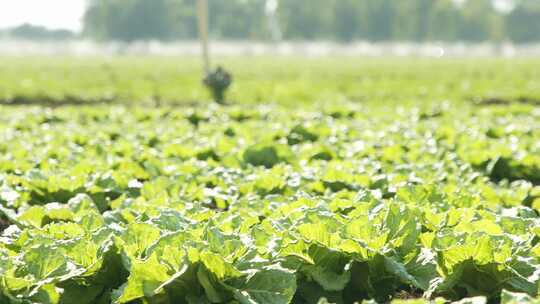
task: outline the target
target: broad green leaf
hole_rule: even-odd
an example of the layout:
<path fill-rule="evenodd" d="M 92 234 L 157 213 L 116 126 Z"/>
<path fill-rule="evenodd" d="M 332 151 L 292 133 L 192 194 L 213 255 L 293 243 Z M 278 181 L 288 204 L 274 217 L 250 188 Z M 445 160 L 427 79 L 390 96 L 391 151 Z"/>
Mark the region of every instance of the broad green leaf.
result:
<path fill-rule="evenodd" d="M 269 267 L 255 272 L 253 275 L 249 276 L 245 284 L 234 291 L 235 298 L 241 303 L 246 304 L 257 303 L 280 304 L 285 304 L 290 303 L 296 291 L 296 277 L 294 273 L 276 266 L 272 267 Z"/>
<path fill-rule="evenodd" d="M 113 293 L 114 303 L 122 304 L 123 303 L 128 303 L 131 301 L 145 297 L 151 297 L 155 295 L 155 291 L 165 282 L 171 277 L 167 272 L 167 268 L 160 263 L 155 255 L 153 255 L 145 261 L 136 260 L 132 260 L 130 264 L 130 274 L 126 283 Z"/>

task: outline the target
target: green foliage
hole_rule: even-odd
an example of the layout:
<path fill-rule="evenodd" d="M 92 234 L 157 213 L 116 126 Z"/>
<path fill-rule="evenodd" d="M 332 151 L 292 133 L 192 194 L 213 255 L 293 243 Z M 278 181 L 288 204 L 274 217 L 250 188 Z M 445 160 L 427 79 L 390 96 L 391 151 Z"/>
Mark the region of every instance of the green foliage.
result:
<path fill-rule="evenodd" d="M 231 103 L 252 105 L 269 102 L 273 102 L 288 106 L 297 106 L 316 103 L 330 104 L 337 101 L 360 102 L 368 107 L 380 104 L 405 105 L 446 101 L 453 102 L 466 102 L 496 99 L 501 103 L 508 102 L 538 103 L 540 99 L 540 82 L 534 80 L 540 78 L 540 61 L 536 59 L 515 59 L 471 58 L 467 59 L 443 58 L 434 59 L 418 58 L 407 60 L 396 58 L 372 58 L 334 57 L 307 58 L 295 57 L 255 57 L 243 58 L 217 58 L 234 76 L 236 85 L 231 86 L 227 94 L 227 100 Z M 87 105 L 100 103 L 154 106 L 158 104 L 167 105 L 189 105 L 209 100 L 211 96 L 201 82 L 202 73 L 199 59 L 194 57 L 121 57 L 112 58 L 18 57 L 0 58 L 0 103 L 26 104 L 69 105 Z M 234 115 L 233 120 L 240 122 L 249 120 L 253 114 L 247 108 Z M 190 114 L 194 124 L 208 119 L 200 109 Z M 60 118 L 51 114 L 40 117 L 42 123 L 57 124 Z M 340 110 L 329 114 L 333 117 L 353 115 L 352 111 Z M 90 113 L 84 118 L 88 123 L 99 118 Z M 22 123 L 19 128 L 28 128 Z M 437 114 L 426 112 L 427 116 Z M 229 133 L 236 128 L 232 125 Z"/>
<path fill-rule="evenodd" d="M 497 105 L 465 103 L 444 104 L 428 103 L 397 109 L 393 104 L 368 107 L 360 103 L 316 104 L 296 108 L 274 105 L 245 107 L 220 105 L 149 109 L 137 106 L 47 107 L 1 107 L 0 128 L 0 214 L 11 225 L 0 234 L 0 301 L 7 304 L 46 303 L 56 304 L 87 303 L 349 303 L 369 301 L 404 303 L 407 298 L 419 303 L 446 301 L 519 303 L 535 301 L 538 294 L 540 263 L 539 243 L 540 178 L 539 107 L 520 103 Z"/>
<path fill-rule="evenodd" d="M 245 162 L 254 166 L 263 166 L 267 168 L 271 168 L 280 162 L 280 159 L 277 151 L 275 147 L 271 146 L 255 146 L 247 149 L 244 153 L 243 157 Z"/>

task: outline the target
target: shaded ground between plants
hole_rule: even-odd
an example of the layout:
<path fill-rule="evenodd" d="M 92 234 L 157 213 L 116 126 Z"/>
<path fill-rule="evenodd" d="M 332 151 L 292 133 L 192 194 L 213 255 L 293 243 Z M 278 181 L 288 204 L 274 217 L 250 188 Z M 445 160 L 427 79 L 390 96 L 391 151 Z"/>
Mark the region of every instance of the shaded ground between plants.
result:
<path fill-rule="evenodd" d="M 488 98 L 474 98 L 472 99 L 475 104 L 479 106 L 503 105 L 509 105 L 518 103 L 521 104 L 526 104 L 536 106 L 540 106 L 540 99 L 536 98 L 526 97 L 520 97 L 515 99 L 496 97 L 492 97 Z"/>

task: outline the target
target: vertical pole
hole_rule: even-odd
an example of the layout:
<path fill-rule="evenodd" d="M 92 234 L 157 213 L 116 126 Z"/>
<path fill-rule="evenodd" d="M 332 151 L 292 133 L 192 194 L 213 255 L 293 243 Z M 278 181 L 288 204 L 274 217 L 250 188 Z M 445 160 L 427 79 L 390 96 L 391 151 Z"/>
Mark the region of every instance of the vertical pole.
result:
<path fill-rule="evenodd" d="M 209 53 L 208 20 L 209 19 L 208 14 L 208 0 L 197 0 L 197 10 L 198 24 L 199 36 L 201 43 L 202 52 L 205 75 L 207 75 L 210 71 L 211 64 L 210 63 Z"/>
<path fill-rule="evenodd" d="M 267 21 L 268 28 L 271 38 L 273 42 L 277 42 L 281 40 L 282 36 L 279 23 L 278 16 L 279 0 L 266 0 L 265 5 L 265 14 Z"/>

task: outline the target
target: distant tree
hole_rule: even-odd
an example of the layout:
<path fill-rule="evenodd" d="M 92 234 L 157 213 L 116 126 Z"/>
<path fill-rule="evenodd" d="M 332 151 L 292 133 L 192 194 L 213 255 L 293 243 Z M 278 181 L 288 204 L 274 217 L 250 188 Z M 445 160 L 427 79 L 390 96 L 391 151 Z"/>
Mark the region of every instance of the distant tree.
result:
<path fill-rule="evenodd" d="M 331 29 L 335 19 L 333 7 L 336 0 L 312 0 L 308 1 L 290 0 L 280 0 L 280 13 L 284 35 L 285 39 L 326 39 L 331 38 Z"/>
<path fill-rule="evenodd" d="M 540 2 L 536 0 L 522 0 L 514 10 L 508 15 L 507 20 L 506 28 L 509 39 L 515 42 L 521 42 L 540 41 Z"/>
<path fill-rule="evenodd" d="M 439 0 L 434 2 L 433 6 L 431 7 L 425 40 L 448 41 L 453 41 L 460 40 L 460 27 L 463 17 L 459 7 L 455 4 L 454 0 Z"/>
<path fill-rule="evenodd" d="M 248 1 L 242 0 L 209 0 L 210 18 L 210 25 L 211 31 L 214 36 L 236 39 L 243 39 L 250 38 L 263 39 L 265 27 L 265 19 L 264 12 L 265 0 L 252 0 Z"/>
<path fill-rule="evenodd" d="M 368 20 L 368 32 L 366 36 L 369 40 L 376 41 L 387 41 L 396 38 L 393 34 L 394 24 L 396 13 L 396 6 L 395 8 L 396 1 L 390 0 L 379 0 L 375 1 L 368 1 L 367 7 L 369 19 Z"/>
<path fill-rule="evenodd" d="M 358 5 L 357 1 L 353 0 L 342 0 L 336 2 L 334 10 L 335 11 L 334 15 L 339 17 L 334 18 L 334 31 L 337 39 L 341 41 L 349 42 L 355 39 L 361 38 L 364 33 L 364 27 L 362 24 L 362 15 L 360 10 L 358 10 L 362 7 Z"/>
<path fill-rule="evenodd" d="M 169 0 L 168 5 L 168 19 L 170 23 L 170 30 L 171 39 L 195 39 L 198 35 L 196 15 L 196 6 L 195 4 L 196 0 Z"/>
<path fill-rule="evenodd" d="M 159 40 L 167 40 L 172 39 L 176 30 L 170 25 L 174 24 L 172 12 L 176 10 L 169 10 L 174 3 L 167 0 L 111 0 L 107 1 L 101 0 L 90 0 L 89 7 L 84 16 L 84 30 L 85 34 L 101 39 L 128 41 L 156 39 Z"/>
<path fill-rule="evenodd" d="M 463 17 L 460 24 L 455 26 L 460 27 L 459 38 L 461 40 L 470 41 L 474 42 L 489 41 L 493 36 L 491 25 L 492 25 L 491 21 L 496 13 L 492 5 L 491 0 L 476 0 L 472 1 L 466 1 L 462 7 L 461 12 Z"/>
<path fill-rule="evenodd" d="M 48 29 L 42 26 L 37 26 L 27 23 L 8 30 L 7 31 L 6 35 L 12 38 L 34 40 L 64 40 L 76 38 L 76 34 L 68 30 L 54 30 Z"/>

